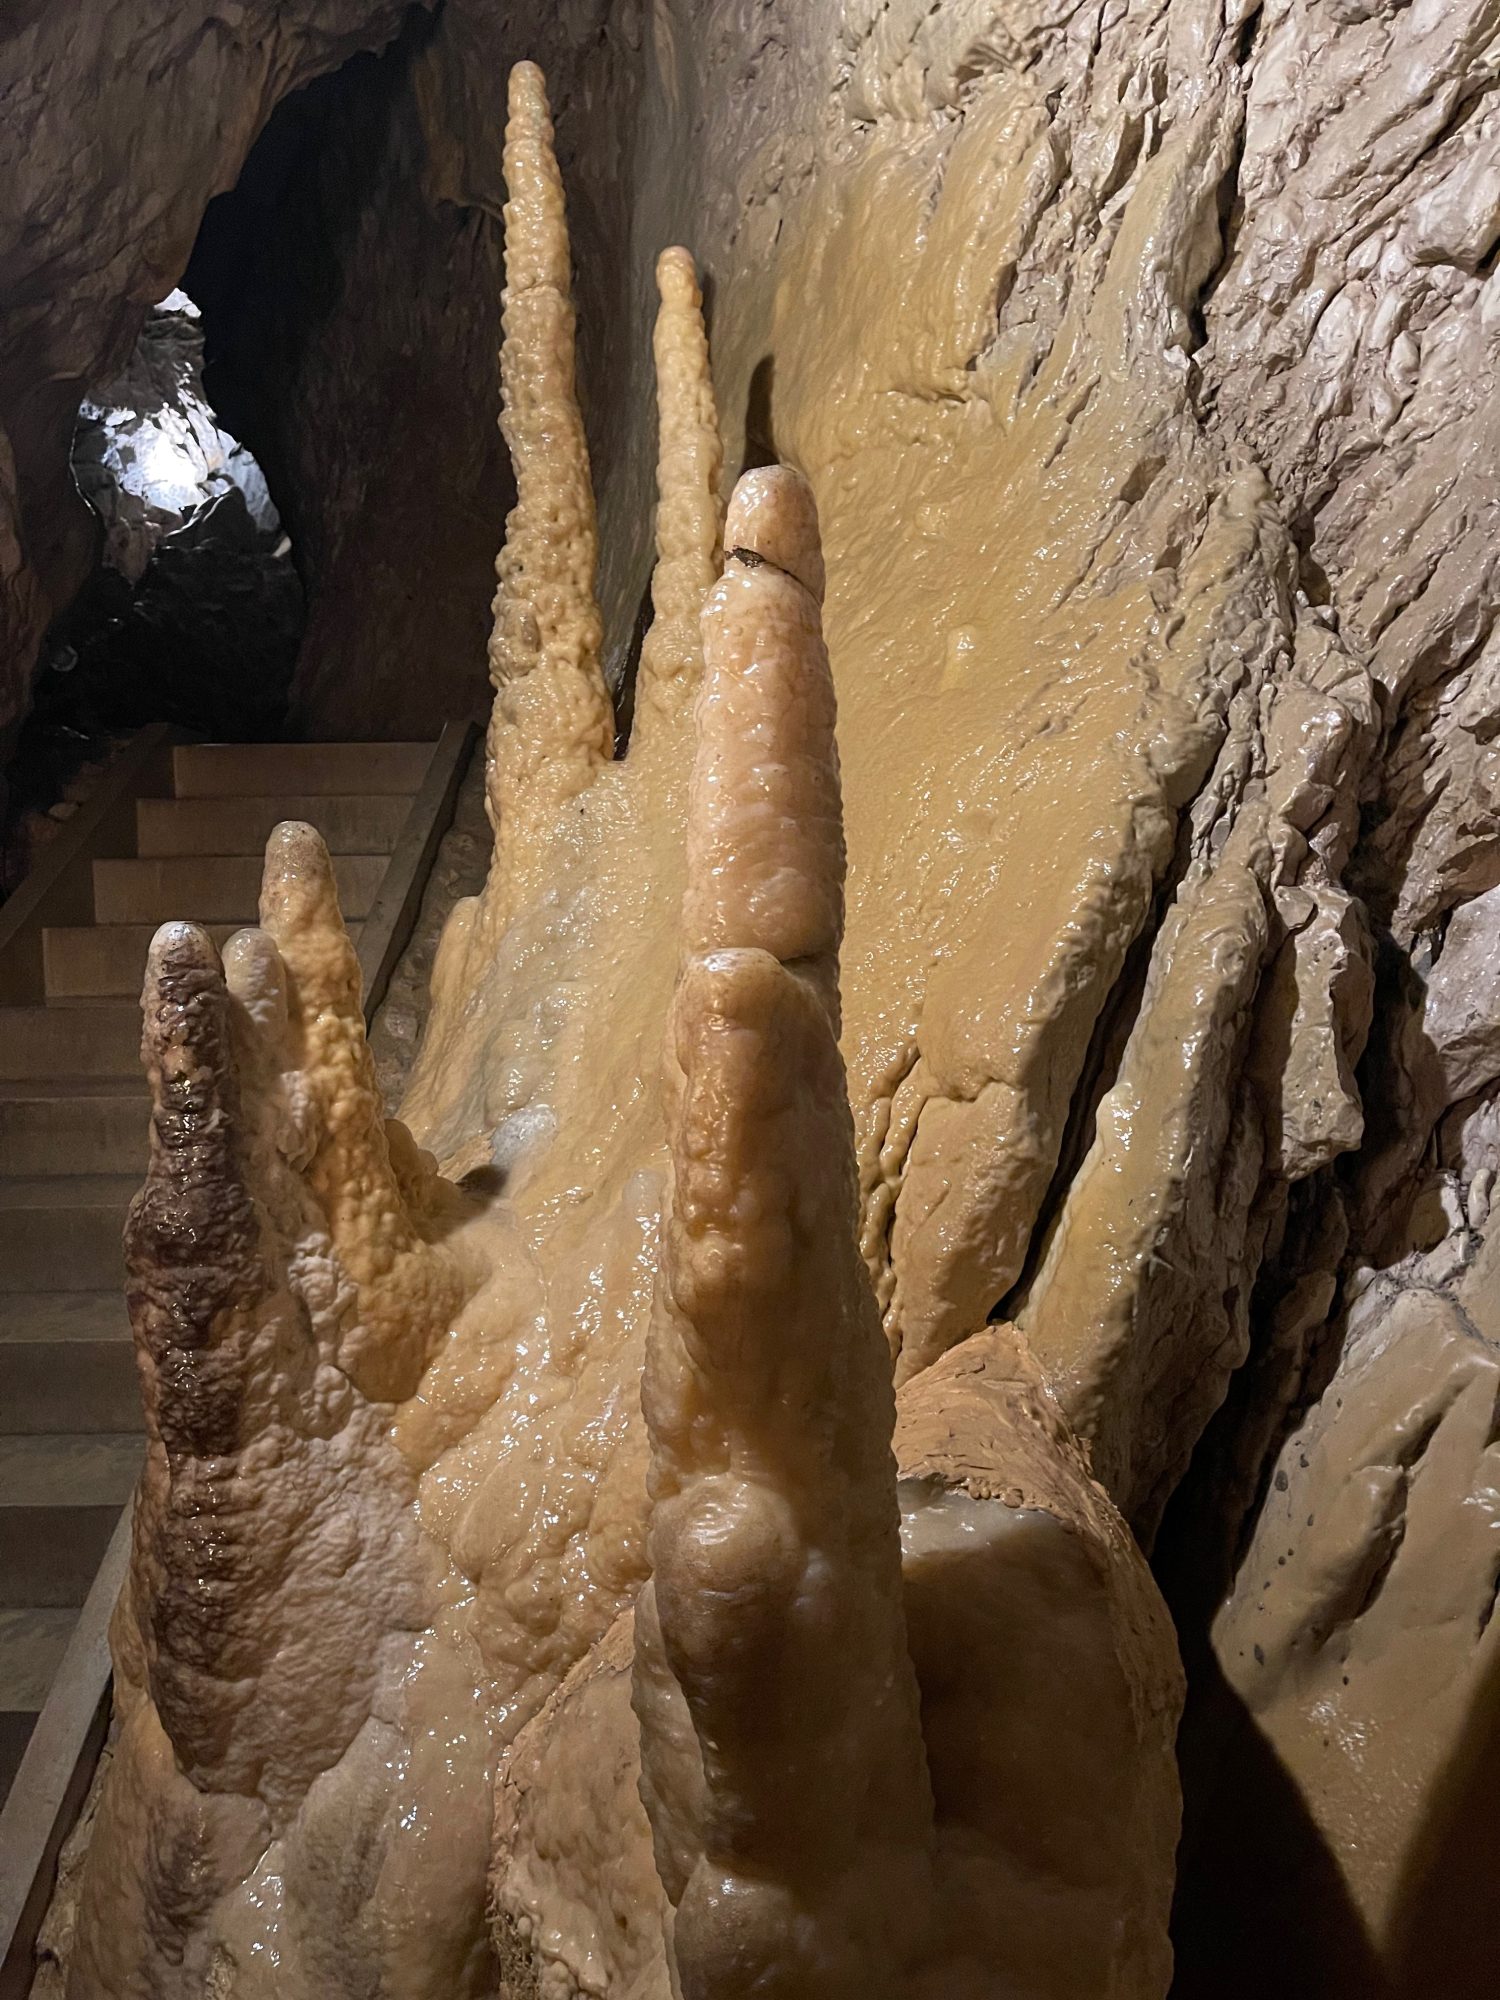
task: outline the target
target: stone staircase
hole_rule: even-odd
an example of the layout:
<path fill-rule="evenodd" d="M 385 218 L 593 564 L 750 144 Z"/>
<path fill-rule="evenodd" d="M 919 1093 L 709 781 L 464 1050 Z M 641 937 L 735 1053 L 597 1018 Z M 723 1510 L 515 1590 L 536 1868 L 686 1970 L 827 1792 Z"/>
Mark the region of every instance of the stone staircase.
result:
<path fill-rule="evenodd" d="M 186 917 L 205 922 L 220 941 L 255 918 L 263 843 L 278 820 L 304 819 L 319 827 L 333 852 L 343 908 L 353 934 L 374 907 L 434 755 L 432 744 L 178 745 L 170 750 L 171 796 L 135 798 L 135 855 L 108 855 L 91 862 L 93 921 L 41 928 L 42 998 L 35 1004 L 0 1005 L 0 1799 L 8 1787 L 142 1460 L 142 1419 L 121 1282 L 121 1231 L 125 1210 L 143 1175 L 147 1103 L 139 1059 L 139 995 L 148 941 L 160 921 Z"/>

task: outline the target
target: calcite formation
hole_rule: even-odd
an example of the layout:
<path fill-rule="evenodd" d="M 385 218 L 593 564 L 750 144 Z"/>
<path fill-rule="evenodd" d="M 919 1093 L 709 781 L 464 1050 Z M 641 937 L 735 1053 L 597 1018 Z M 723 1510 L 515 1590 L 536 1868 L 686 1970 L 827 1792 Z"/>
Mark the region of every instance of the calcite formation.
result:
<path fill-rule="evenodd" d="M 501 420 L 516 480 L 490 643 L 489 878 L 448 924 L 402 1122 L 383 1123 L 325 858 L 295 829 L 272 843 L 262 930 L 216 957 L 190 928 L 158 939 L 146 1011 L 156 1135 L 130 1259 L 153 1442 L 117 1639 L 120 1737 L 87 1869 L 72 1992 L 98 1994 L 979 1994 L 1164 1996 L 1178 1795 L 1171 1744 L 1182 1692 L 1169 1621 L 1141 1551 L 1159 1547 L 1195 1678 L 1179 1893 L 1180 1993 L 1481 1993 L 1480 1861 L 1495 1854 L 1493 1179 L 1500 1168 L 1493 539 L 1495 23 L 1481 10 L 1127 4 L 1056 17 L 970 0 L 735 6 L 610 12 L 569 106 L 577 182 L 630 188 L 632 264 L 613 292 L 591 237 L 580 296 L 615 311 L 585 403 L 563 192 L 540 75 L 511 75 Z M 619 700 L 648 534 L 641 242 L 693 241 L 712 280 L 713 374 L 695 262 L 670 248 L 656 266 L 656 560 L 630 709 Z M 627 46 L 639 120 L 629 160 L 580 133 Z M 443 101 L 474 10 L 448 8 L 419 77 L 425 117 Z M 1264 1838 L 1307 1864 L 1242 1869 L 1247 1798 Z M 494 200 L 478 149 L 439 178 Z"/>

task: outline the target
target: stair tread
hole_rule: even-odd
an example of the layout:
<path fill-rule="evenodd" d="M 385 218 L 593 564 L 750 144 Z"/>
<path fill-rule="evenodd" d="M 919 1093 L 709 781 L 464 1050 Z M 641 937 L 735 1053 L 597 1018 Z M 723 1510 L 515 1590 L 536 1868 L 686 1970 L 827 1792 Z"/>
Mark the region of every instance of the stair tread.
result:
<path fill-rule="evenodd" d="M 0 1508 L 123 1507 L 133 1491 L 145 1452 L 145 1439 L 138 1433 L 98 1433 L 84 1434 L 0 1435 Z"/>
<path fill-rule="evenodd" d="M 4 1036 L 8 1026 L 20 1027 L 28 1024 L 45 1023 L 58 1019 L 58 1010 L 42 1002 L 20 1005 L 0 1006 L 0 1037 Z M 138 1000 L 102 998 L 91 1003 L 91 1010 L 100 1016 L 100 1026 L 121 1025 L 127 1022 L 139 1025 L 141 1015 Z M 68 1013 L 76 1020 L 80 1010 L 71 1008 Z"/>
<path fill-rule="evenodd" d="M 93 863 L 96 869 L 144 871 L 152 870 L 186 870 L 205 864 L 261 865 L 262 857 L 256 853 L 199 850 L 189 854 L 99 857 Z M 358 850 L 333 857 L 336 862 L 356 863 L 362 861 L 386 863 L 388 857 L 373 850 Z M 227 921 L 215 919 L 215 924 Z"/>
<path fill-rule="evenodd" d="M 0 1210 L 34 1209 L 117 1208 L 123 1211 L 141 1184 L 141 1176 L 131 1174 L 100 1175 L 84 1175 L 0 1176 Z"/>
<path fill-rule="evenodd" d="M 0 1611 L 0 1712 L 35 1713 L 41 1709 L 80 1614 L 76 1607 L 35 1607 Z"/>
<path fill-rule="evenodd" d="M 436 746 L 430 742 L 375 742 L 371 743 L 218 744 L 178 745 L 173 756 L 174 793 L 178 798 L 327 794 L 413 795 L 419 789 Z"/>
<path fill-rule="evenodd" d="M 0 1078 L 0 1102 L 61 1101 L 78 1098 L 144 1100 L 148 1094 L 144 1071 L 132 1076 L 113 1076 L 63 1075 L 32 1078 Z"/>
<path fill-rule="evenodd" d="M 278 792 L 137 800 L 137 855 L 141 858 L 173 858 L 212 852 L 260 859 L 272 827 L 286 820 L 308 822 L 317 827 L 333 853 L 388 852 L 394 847 L 411 806 L 411 793 L 348 791 L 292 794 Z"/>
<path fill-rule="evenodd" d="M 42 936 L 45 984 L 49 1006 L 72 1009 L 115 998 L 135 1000 L 141 991 L 150 943 L 160 926 L 151 920 L 146 922 L 44 927 Z M 203 926 L 219 948 L 239 931 L 256 923 L 254 916 L 238 920 L 212 920 Z M 357 944 L 363 925 L 356 919 L 346 923 L 351 941 Z"/>
<path fill-rule="evenodd" d="M 71 1292 L 20 1292 L 0 1295 L 0 1344 L 45 1344 L 101 1341 L 128 1344 L 132 1336 L 125 1299 L 120 1289 Z"/>
<path fill-rule="evenodd" d="M 206 853 L 180 856 L 95 859 L 93 863 L 94 910 L 103 926 L 186 920 L 246 925 L 255 923 L 263 873 L 260 856 Z M 375 897 L 390 861 L 387 854 L 361 852 L 334 855 L 333 870 L 341 904 L 348 915 L 362 917 Z"/>

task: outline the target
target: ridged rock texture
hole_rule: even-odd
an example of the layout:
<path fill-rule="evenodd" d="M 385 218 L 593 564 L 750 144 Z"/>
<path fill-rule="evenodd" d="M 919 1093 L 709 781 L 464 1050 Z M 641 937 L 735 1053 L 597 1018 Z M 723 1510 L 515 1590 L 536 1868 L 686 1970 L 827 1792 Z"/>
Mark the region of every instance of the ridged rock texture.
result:
<path fill-rule="evenodd" d="M 121 1737 L 85 1876 L 73 1995 L 173 1995 L 850 1993 L 1164 1996 L 1179 1673 L 1151 1556 L 1188 1663 L 1174 1993 L 1471 1997 L 1491 1990 L 1500 1810 L 1494 1187 L 1500 1163 L 1500 679 L 1495 656 L 1500 27 L 1484 9 L 1132 0 L 1069 14 L 976 0 L 664 0 L 522 13 L 453 0 L 381 59 L 340 73 L 289 185 L 256 173 L 264 254 L 306 232 L 262 355 L 204 282 L 210 360 L 310 564 L 314 626 L 299 674 L 309 723 L 413 715 L 483 677 L 475 521 L 515 490 L 490 640 L 489 882 L 449 923 L 402 1124 L 383 1128 L 325 863 L 302 832 L 277 836 L 259 935 L 216 960 L 191 929 L 158 940 L 146 1015 L 156 1134 L 130 1260 L 153 1443 L 118 1643 Z M 235 167 L 175 171 L 176 246 L 138 279 L 97 199 L 38 200 L 32 320 L 13 317 L 23 531 L 50 520 L 36 441 L 109 342 L 55 359 L 93 312 L 36 301 L 167 289 L 206 197 Z M 24 541 L 4 561 L 20 630 L 63 585 Z M 431 413 L 422 514 L 410 429 L 372 421 L 376 379 Z M 35 132 L 76 85 L 34 9 Z M 464 372 L 503 324 L 500 469 L 493 384 Z"/>

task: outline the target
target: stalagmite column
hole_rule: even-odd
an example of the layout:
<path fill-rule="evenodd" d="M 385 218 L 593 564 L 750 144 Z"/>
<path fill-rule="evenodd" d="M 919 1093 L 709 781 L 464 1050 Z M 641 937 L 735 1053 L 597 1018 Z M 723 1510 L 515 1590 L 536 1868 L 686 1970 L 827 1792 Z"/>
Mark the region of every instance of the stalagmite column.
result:
<path fill-rule="evenodd" d="M 414 1392 L 432 1337 L 457 1304 L 462 1284 L 448 1254 L 421 1239 L 392 1159 L 392 1139 L 407 1154 L 411 1141 L 400 1127 L 387 1127 L 365 1034 L 359 963 L 339 908 L 331 860 L 322 839 L 310 825 L 287 821 L 276 828 L 268 842 L 261 900 L 261 920 L 288 972 L 293 997 L 291 1054 L 315 1109 L 318 1138 L 306 1167 L 308 1184 L 324 1209 L 336 1253 L 359 1290 L 359 1309 L 339 1350 L 339 1362 L 362 1393 L 373 1400 L 395 1401 Z"/>
<path fill-rule="evenodd" d="M 517 493 L 499 560 L 489 666 L 499 694 L 491 719 L 488 800 L 503 859 L 510 869 L 524 869 L 523 849 L 612 754 L 614 716 L 600 666 L 602 626 L 595 594 L 597 531 L 587 445 L 575 388 L 575 320 L 564 200 L 543 76 L 533 63 L 520 63 L 511 71 L 504 162 L 507 183 L 501 427 L 510 452 Z"/>
<path fill-rule="evenodd" d="M 673 1185 L 643 1398 L 652 1440 L 652 1582 L 637 1612 L 636 1702 L 658 1870 L 675 1911 L 672 1954 L 686 2000 L 739 1993 L 868 1997 L 897 1992 L 926 1917 L 932 1814 L 901 1606 L 890 1375 L 877 1312 L 857 1251 L 851 1127 L 834 1029 L 843 863 L 830 684 L 817 616 L 823 576 L 810 493 L 797 474 L 775 467 L 741 481 L 726 524 L 727 572 L 707 604 L 680 979 L 667 1032 L 683 1077 L 669 1114 Z"/>
<path fill-rule="evenodd" d="M 683 963 L 669 1027 L 667 1090 L 672 1172 L 643 1402 L 652 1443 L 652 1583 L 509 1746 L 499 1774 L 491 1903 L 505 1995 L 596 1990 L 637 2000 L 726 2000 L 741 1993 L 900 1995 L 902 2000 L 1162 1999 L 1171 1975 L 1166 1923 L 1179 1814 L 1172 1741 L 1182 1690 L 1170 1625 L 1145 1565 L 1023 1348 L 984 1328 L 895 1398 L 873 1294 L 855 1245 L 853 1133 L 834 1033 L 843 862 L 832 700 L 815 612 L 822 581 L 810 494 L 782 467 L 742 481 L 726 527 L 728 570 L 708 603 L 682 919 Z"/>
<path fill-rule="evenodd" d="M 412 1649 L 433 1615 L 436 1574 L 416 1521 L 414 1479 L 390 1440 L 391 1403 L 413 1386 L 460 1299 L 460 1260 L 436 1238 L 465 1212 L 397 1126 L 386 1127 L 365 1044 L 357 963 L 340 915 L 327 848 L 310 826 L 285 823 L 270 838 L 262 897 L 265 929 L 239 932 L 219 954 L 200 927 L 170 923 L 153 940 L 146 979 L 143 1046 L 153 1105 L 149 1172 L 126 1225 L 127 1291 L 145 1402 L 148 1454 L 136 1511 L 131 1572 L 112 1633 L 120 1733 L 92 1832 L 68 1988 L 70 2000 L 197 2000 L 212 1990 L 259 1997 L 262 1968 L 289 1994 L 455 1993 L 465 1954 L 464 1882 L 484 1841 L 482 1766 L 457 1782 L 445 1835 L 452 1844 L 425 1881 L 423 1844 L 392 1840 L 422 1782 L 420 1751 L 397 1758 L 393 1749 L 412 1689 Z M 449 1899 L 444 1934 L 421 1947 L 430 1972 L 408 1988 L 394 1985 L 403 1895 L 430 1909 Z M 321 1848 L 330 1811 L 339 1821 L 339 1924 L 331 1924 Z"/>
<path fill-rule="evenodd" d="M 643 643 L 637 683 L 633 754 L 649 753 L 663 723 L 680 716 L 696 689 L 702 662 L 701 618 L 704 602 L 719 573 L 721 549 L 719 487 L 722 453 L 699 286 L 690 252 L 678 245 L 662 252 L 655 268 L 660 301 L 653 340 L 658 406 L 656 561 L 651 586 L 653 621 Z"/>

